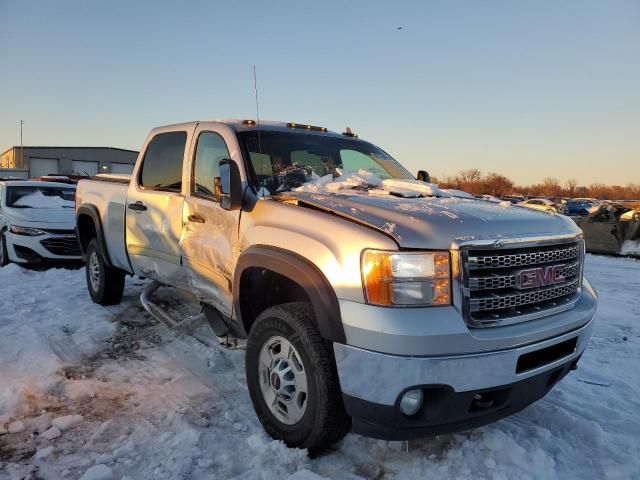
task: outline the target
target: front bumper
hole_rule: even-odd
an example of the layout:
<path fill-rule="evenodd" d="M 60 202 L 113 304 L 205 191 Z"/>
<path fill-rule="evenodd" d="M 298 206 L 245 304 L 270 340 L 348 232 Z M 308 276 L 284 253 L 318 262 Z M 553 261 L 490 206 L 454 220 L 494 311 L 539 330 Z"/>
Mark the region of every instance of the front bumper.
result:
<path fill-rule="evenodd" d="M 9 260 L 16 263 L 25 264 L 40 264 L 57 262 L 80 261 L 81 257 L 79 245 L 75 236 L 67 235 L 60 235 L 48 234 L 35 236 L 19 235 L 6 231 L 5 236 L 7 247 L 7 252 Z"/>
<path fill-rule="evenodd" d="M 593 314 L 588 322 L 580 328 L 549 339 L 514 348 L 471 354 L 420 357 L 389 355 L 340 344 L 334 344 L 336 363 L 346 407 L 354 422 L 354 430 L 374 437 L 392 439 L 405 439 L 432 434 L 454 431 L 491 422 L 520 410 L 547 393 L 575 364 L 587 346 L 593 326 Z M 417 415 L 409 417 L 399 412 L 400 397 L 404 392 L 419 387 L 424 390 L 425 404 Z M 490 408 L 474 408 L 474 396 L 487 394 L 493 399 Z"/>
<path fill-rule="evenodd" d="M 479 427 L 496 421 L 519 412 L 547 394 L 570 370 L 577 367 L 578 358 L 553 369 L 511 384 L 489 389 L 481 389 L 465 392 L 456 392 L 442 385 L 424 389 L 425 403 L 423 407 L 415 416 L 407 417 L 399 411 L 398 405 L 389 406 L 370 402 L 347 395 L 343 396 L 347 410 L 353 418 L 353 431 L 366 436 L 387 440 L 406 440 L 461 431 Z"/>

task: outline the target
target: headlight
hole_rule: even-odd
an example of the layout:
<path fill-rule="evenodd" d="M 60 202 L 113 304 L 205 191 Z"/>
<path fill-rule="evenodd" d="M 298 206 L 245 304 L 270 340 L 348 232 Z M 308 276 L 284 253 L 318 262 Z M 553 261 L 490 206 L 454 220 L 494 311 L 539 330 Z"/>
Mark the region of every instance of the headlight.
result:
<path fill-rule="evenodd" d="M 34 236 L 44 235 L 45 233 L 44 231 L 34 228 L 26 227 L 22 227 L 13 225 L 10 227 L 10 231 L 15 234 L 19 235 Z"/>
<path fill-rule="evenodd" d="M 448 252 L 393 252 L 373 250 L 365 250 L 362 257 L 362 272 L 366 301 L 370 304 L 388 306 L 442 306 L 451 304 L 450 264 Z"/>

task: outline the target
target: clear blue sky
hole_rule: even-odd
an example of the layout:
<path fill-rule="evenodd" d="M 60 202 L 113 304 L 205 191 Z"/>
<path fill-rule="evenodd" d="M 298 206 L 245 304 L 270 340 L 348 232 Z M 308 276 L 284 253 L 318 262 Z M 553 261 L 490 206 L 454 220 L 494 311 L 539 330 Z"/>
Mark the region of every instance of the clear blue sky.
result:
<path fill-rule="evenodd" d="M 25 119 L 25 145 L 102 145 L 138 149 L 150 127 L 195 119 L 255 118 L 252 66 L 257 66 L 262 118 L 312 123 L 340 131 L 346 126 L 385 149 L 412 170 L 425 168 L 437 176 L 472 167 L 506 174 L 518 182 L 535 182 L 550 174 L 562 180 L 573 177 L 586 184 L 597 181 L 612 183 L 640 182 L 640 4 L 639 0 L 425 1 L 346 2 L 268 1 L 65 1 L 0 0 L 0 150 L 19 143 L 19 119 Z"/>

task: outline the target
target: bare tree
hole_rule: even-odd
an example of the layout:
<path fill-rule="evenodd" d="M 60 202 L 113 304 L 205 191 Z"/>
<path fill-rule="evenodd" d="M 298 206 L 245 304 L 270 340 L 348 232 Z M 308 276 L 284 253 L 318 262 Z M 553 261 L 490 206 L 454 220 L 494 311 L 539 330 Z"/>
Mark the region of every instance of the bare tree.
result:
<path fill-rule="evenodd" d="M 572 179 L 567 180 L 565 183 L 565 191 L 566 195 L 570 197 L 574 197 L 575 195 L 576 188 L 578 183 L 577 180 L 572 178 Z"/>
<path fill-rule="evenodd" d="M 483 193 L 488 193 L 495 196 L 501 196 L 513 193 L 514 184 L 510 179 L 503 175 L 493 172 L 486 175 L 483 179 L 482 183 L 483 189 Z"/>
<path fill-rule="evenodd" d="M 559 182 L 556 178 L 550 177 L 545 177 L 542 181 L 542 186 L 541 184 L 543 194 L 547 196 L 560 196 L 562 190 Z"/>

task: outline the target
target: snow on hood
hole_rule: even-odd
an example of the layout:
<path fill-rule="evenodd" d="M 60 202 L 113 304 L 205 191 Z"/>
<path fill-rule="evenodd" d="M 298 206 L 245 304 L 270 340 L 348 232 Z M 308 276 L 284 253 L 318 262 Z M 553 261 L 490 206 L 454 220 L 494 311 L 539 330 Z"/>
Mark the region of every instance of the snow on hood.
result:
<path fill-rule="evenodd" d="M 410 179 L 383 179 L 365 170 L 360 169 L 357 173 L 344 170 L 337 168 L 336 172 L 340 175 L 335 178 L 330 174 L 321 177 L 314 173 L 311 176 L 312 180 L 292 190 L 296 192 L 319 193 L 336 192 L 341 190 L 358 189 L 362 187 L 368 187 L 368 193 L 371 195 L 388 195 L 392 194 L 398 196 L 408 198 L 431 196 L 437 196 L 440 192 L 437 185 Z"/>
<path fill-rule="evenodd" d="M 449 197 L 445 198 L 439 197 L 403 198 L 391 195 L 381 196 L 355 190 L 348 190 L 335 193 L 328 191 L 316 193 L 302 192 L 289 192 L 285 198 L 296 199 L 299 205 L 308 205 L 331 212 L 377 229 L 391 236 L 403 248 L 420 248 L 449 249 L 455 239 L 491 238 L 504 238 L 515 236 L 563 234 L 579 234 L 580 230 L 572 220 L 561 215 L 547 213 L 525 208 L 509 206 L 481 200 Z"/>
<path fill-rule="evenodd" d="M 72 201 L 66 200 L 58 196 L 46 196 L 39 190 L 37 190 L 32 193 L 23 196 L 14 202 L 12 206 L 17 207 L 26 207 L 42 209 L 54 209 L 66 207 L 74 208 L 74 202 Z"/>
<path fill-rule="evenodd" d="M 455 189 L 441 189 L 440 191 L 450 195 L 454 197 L 465 198 L 473 199 L 476 198 L 472 195 L 464 191 Z"/>

